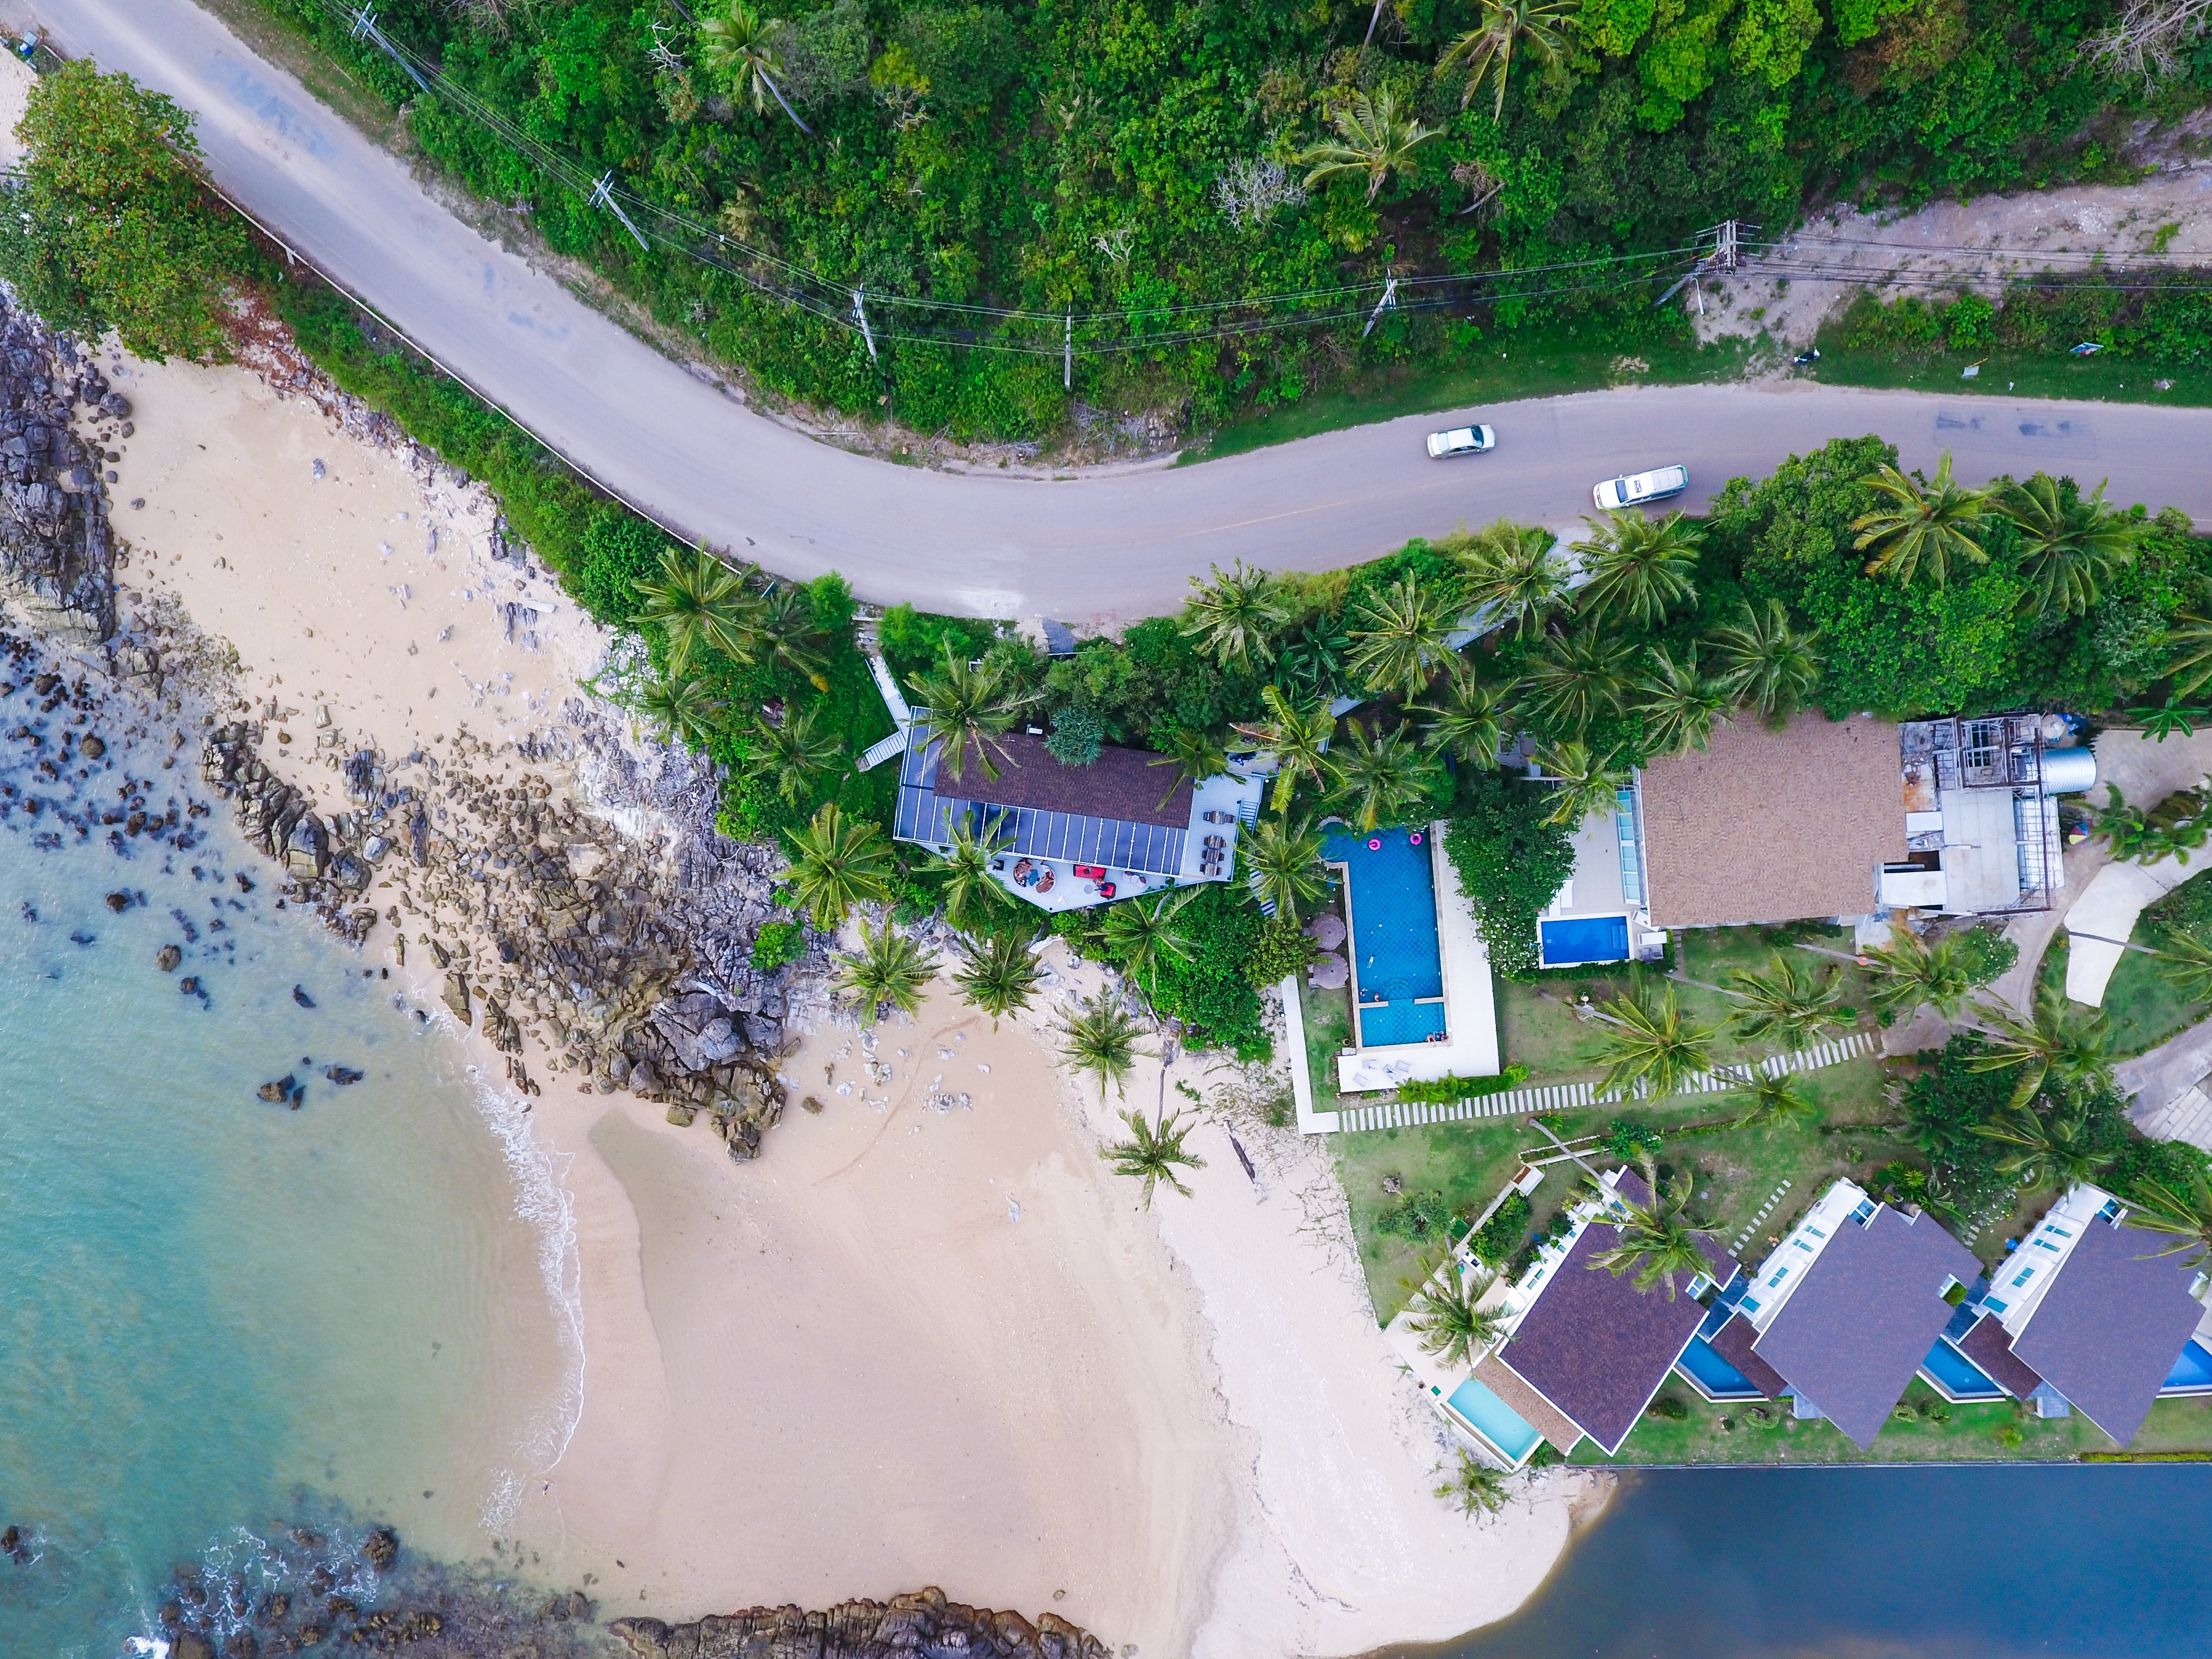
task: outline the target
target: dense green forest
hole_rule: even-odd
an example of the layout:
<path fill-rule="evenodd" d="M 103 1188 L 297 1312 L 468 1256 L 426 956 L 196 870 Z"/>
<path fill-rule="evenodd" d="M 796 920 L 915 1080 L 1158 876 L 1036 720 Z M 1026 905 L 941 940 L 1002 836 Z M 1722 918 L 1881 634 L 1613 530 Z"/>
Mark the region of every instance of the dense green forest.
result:
<path fill-rule="evenodd" d="M 1584 269 L 1520 281 L 1516 299 L 1389 313 L 1363 338 L 1360 305 L 1334 323 L 1270 332 L 1255 298 L 1421 274 L 1521 271 L 1683 246 L 1699 228 L 1731 216 L 1783 229 L 1810 200 L 1990 191 L 2111 172 L 2116 113 L 2185 107 L 2212 81 L 2212 48 L 2191 35 L 2166 52 L 2163 78 L 2101 74 L 2082 49 L 2112 25 L 2111 0 L 1340 0 L 1267 7 L 1206 0 L 1045 0 L 1000 6 L 738 0 L 388 0 L 375 11 L 385 36 L 442 82 L 427 94 L 331 0 L 262 0 L 405 112 L 416 141 L 490 200 L 523 205 L 553 247 L 588 259 L 707 350 L 781 393 L 847 410 L 888 409 L 915 428 L 965 438 L 1037 439 L 1064 428 L 1070 407 L 1050 330 L 952 306 L 1112 316 L 1143 349 L 1077 354 L 1075 395 L 1105 405 L 1172 409 L 1200 427 L 1384 364 L 1472 358 L 1498 331 L 1538 319 L 1623 347 L 1686 326 L 1637 267 Z M 573 184 L 604 175 L 720 236 L 722 270 L 656 243 L 649 252 Z M 784 261 L 823 290 L 872 295 L 878 352 L 844 325 L 759 292 L 735 270 L 784 283 Z M 574 160 L 570 186 L 547 176 L 551 154 Z M 989 347 L 1045 343 L 1043 356 Z"/>

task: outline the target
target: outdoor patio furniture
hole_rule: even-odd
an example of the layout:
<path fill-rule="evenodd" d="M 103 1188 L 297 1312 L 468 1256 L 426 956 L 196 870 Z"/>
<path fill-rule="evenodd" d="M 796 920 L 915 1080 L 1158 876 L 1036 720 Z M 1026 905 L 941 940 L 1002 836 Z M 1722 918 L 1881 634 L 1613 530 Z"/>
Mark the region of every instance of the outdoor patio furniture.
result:
<path fill-rule="evenodd" d="M 1305 930 L 1323 951 L 1333 951 L 1344 943 L 1346 934 L 1345 925 L 1340 918 L 1333 913 L 1323 911 L 1316 915 Z"/>
<path fill-rule="evenodd" d="M 1227 823 L 1234 821 L 1234 813 L 1215 809 L 1208 809 L 1202 816 L 1206 822 L 1219 823 Z"/>
<path fill-rule="evenodd" d="M 1097 890 L 1102 898 L 1111 899 L 1116 896 L 1116 884 L 1109 881 L 1098 884 Z"/>
<path fill-rule="evenodd" d="M 1012 876 L 1017 884 L 1026 885 L 1035 867 L 1032 860 L 1025 857 L 1017 861 Z"/>
<path fill-rule="evenodd" d="M 1309 981 L 1315 988 L 1328 990 L 1342 988 L 1349 982 L 1349 965 L 1345 958 L 1331 952 L 1317 957 L 1309 967 Z"/>
<path fill-rule="evenodd" d="M 1036 884 L 1036 891 L 1041 895 L 1049 891 L 1054 884 L 1056 878 L 1055 872 L 1048 866 L 1040 870 Z"/>
<path fill-rule="evenodd" d="M 1209 848 L 1225 848 L 1226 840 L 1224 836 L 1216 834 L 1206 836 L 1203 845 Z"/>

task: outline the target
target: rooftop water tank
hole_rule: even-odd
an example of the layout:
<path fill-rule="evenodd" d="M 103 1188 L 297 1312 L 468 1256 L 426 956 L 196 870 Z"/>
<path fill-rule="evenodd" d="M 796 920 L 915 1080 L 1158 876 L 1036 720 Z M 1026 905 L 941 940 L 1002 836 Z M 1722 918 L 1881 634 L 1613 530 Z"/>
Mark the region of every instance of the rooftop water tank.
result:
<path fill-rule="evenodd" d="M 2096 763 L 2092 750 L 2081 747 L 2046 750 L 2042 757 L 2043 788 L 2046 794 L 2080 793 L 2094 788 L 2097 781 Z"/>

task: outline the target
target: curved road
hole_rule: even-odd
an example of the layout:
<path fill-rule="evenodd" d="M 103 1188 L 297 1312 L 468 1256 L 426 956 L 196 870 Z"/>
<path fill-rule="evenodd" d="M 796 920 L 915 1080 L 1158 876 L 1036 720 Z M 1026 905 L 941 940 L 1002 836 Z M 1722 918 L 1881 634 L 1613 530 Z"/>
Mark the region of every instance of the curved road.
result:
<path fill-rule="evenodd" d="M 404 168 L 187 0 L 36 0 L 35 15 L 65 51 L 127 72 L 196 112 L 210 168 L 222 187 L 314 264 L 359 294 L 454 371 L 605 485 L 689 535 L 742 550 L 775 571 L 802 577 L 837 568 L 863 598 L 1004 617 L 1046 614 L 1079 622 L 1155 613 L 1179 603 L 1190 574 L 1234 560 L 1319 569 L 1376 556 L 1408 538 L 1503 515 L 1556 526 L 1573 524 L 1597 477 L 1665 462 L 1689 464 L 1694 506 L 1726 483 L 1835 437 L 1877 431 L 1900 447 L 1905 465 L 1930 467 L 1947 447 L 1968 477 L 2043 469 L 2110 482 L 2118 500 L 2182 506 L 2201 522 L 2212 520 L 2212 474 L 2203 460 L 2212 415 L 2197 410 L 1867 392 L 1811 386 L 1647 388 L 1495 405 L 1479 412 L 1499 431 L 1496 453 L 1443 464 L 1426 459 L 1420 437 L 1458 417 L 1419 416 L 1325 435 L 1190 468 L 1122 471 L 1056 482 L 940 473 L 857 457 L 781 426 L 669 361 L 435 204 Z"/>

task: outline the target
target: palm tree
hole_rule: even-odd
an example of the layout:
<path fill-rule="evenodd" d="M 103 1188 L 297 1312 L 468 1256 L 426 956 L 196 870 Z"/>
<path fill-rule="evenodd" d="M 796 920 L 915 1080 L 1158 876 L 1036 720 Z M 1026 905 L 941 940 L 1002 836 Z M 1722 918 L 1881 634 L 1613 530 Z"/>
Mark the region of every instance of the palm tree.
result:
<path fill-rule="evenodd" d="M 862 1027 L 872 1026 L 886 1002 L 909 1015 L 918 1007 L 922 990 L 939 969 L 939 959 L 911 938 L 898 932 L 886 919 L 879 930 L 872 930 L 865 919 L 860 923 L 860 950 L 840 956 L 836 988 L 854 999 Z"/>
<path fill-rule="evenodd" d="M 1277 813 L 1285 813 L 1301 777 L 1320 783 L 1328 769 L 1328 746 L 1335 731 L 1336 719 L 1323 705 L 1300 713 L 1280 689 L 1272 684 L 1260 687 L 1260 695 L 1272 718 L 1259 724 L 1235 724 L 1232 729 L 1259 744 L 1274 757 L 1278 767 L 1269 803 Z"/>
<path fill-rule="evenodd" d="M 1573 829 L 1595 813 L 1613 814 L 1618 809 L 1618 793 L 1632 781 L 1630 771 L 1619 764 L 1616 751 L 1596 754 L 1579 741 L 1547 746 L 1538 752 L 1537 763 L 1548 779 L 1556 781 L 1551 808 L 1544 822 Z"/>
<path fill-rule="evenodd" d="M 1946 1019 L 1954 1018 L 1975 987 L 1971 965 L 1954 936 L 1945 936 L 1931 946 L 1910 932 L 1898 934 L 1888 946 L 1868 946 L 1863 953 L 1875 974 L 1869 992 L 1875 1004 L 1907 1015 L 1923 1005 L 1933 1006 Z"/>
<path fill-rule="evenodd" d="M 1635 647 L 1625 638 L 1589 626 L 1552 639 L 1528 665 L 1528 710 L 1555 734 L 1579 738 L 1595 720 L 1618 713 L 1632 679 Z"/>
<path fill-rule="evenodd" d="M 2110 1018 L 2100 1010 L 2087 1011 L 2069 1000 L 2057 986 L 2045 981 L 2038 983 L 2029 1013 L 2024 1016 L 2010 1007 L 1984 1000 L 1975 1011 L 1994 1036 L 1985 1049 L 1966 1059 L 1967 1069 L 1979 1073 L 2017 1069 L 2019 1075 L 2008 1106 L 2016 1109 L 2027 1106 L 2051 1080 L 2069 1087 L 2096 1081 L 2108 1071 L 2112 1042 Z"/>
<path fill-rule="evenodd" d="M 1331 883 L 1321 860 L 1324 837 L 1304 817 L 1293 823 L 1282 816 L 1255 823 L 1241 835 L 1237 850 L 1249 884 L 1262 906 L 1272 903 L 1277 915 L 1294 917 L 1325 896 Z"/>
<path fill-rule="evenodd" d="M 1462 1448 L 1456 1449 L 1457 1466 L 1434 1490 L 1434 1496 L 1456 1504 L 1464 1516 L 1471 1518 L 1478 1514 L 1495 1515 L 1501 1511 L 1511 1497 L 1507 1475 Z"/>
<path fill-rule="evenodd" d="M 2212 1001 L 2212 944 L 2194 934 L 2174 930 L 2165 936 L 2160 953 L 2162 975 L 2181 996 L 2193 1002 Z"/>
<path fill-rule="evenodd" d="M 1581 0 L 1480 0 L 1476 27 L 1457 37 L 1439 60 L 1435 72 L 1440 76 L 1464 64 L 1468 75 L 1461 105 L 1464 110 L 1486 76 L 1493 80 L 1495 90 L 1493 118 L 1501 118 L 1510 69 L 1516 49 L 1548 65 L 1557 64 L 1567 51 L 1567 35 L 1578 17 Z"/>
<path fill-rule="evenodd" d="M 1408 1324 L 1423 1350 L 1447 1367 L 1471 1366 L 1482 1353 L 1495 1346 L 1504 1334 L 1502 1310 L 1483 1310 L 1477 1305 L 1492 1282 L 1486 1274 L 1470 1285 L 1455 1261 L 1448 1260 L 1413 1298 L 1408 1309 Z"/>
<path fill-rule="evenodd" d="M 1102 1148 L 1101 1155 L 1113 1164 L 1115 1172 L 1141 1180 L 1145 1208 L 1149 1209 L 1156 1188 L 1163 1184 L 1187 1198 L 1193 1194 L 1174 1173 L 1177 1166 L 1196 1169 L 1206 1168 L 1206 1161 L 1187 1149 L 1185 1142 L 1194 1124 L 1184 1124 L 1180 1112 L 1164 1115 L 1156 1125 L 1147 1124 L 1140 1113 L 1127 1110 L 1121 1115 L 1130 1131 L 1131 1139 Z"/>
<path fill-rule="evenodd" d="M 1273 682 L 1302 702 L 1327 702 L 1343 692 L 1344 664 L 1352 643 L 1333 619 L 1325 616 L 1314 619 L 1284 641 L 1273 676 Z"/>
<path fill-rule="evenodd" d="M 749 97 L 757 113 L 765 110 L 764 91 L 801 130 L 811 136 L 811 131 L 791 107 L 775 78 L 785 72 L 775 46 L 781 24 L 764 18 L 744 0 L 730 0 L 726 16 L 708 17 L 698 24 L 697 39 L 702 58 L 709 69 L 720 75 L 740 98 Z"/>
<path fill-rule="evenodd" d="M 1187 780 L 1194 786 L 1226 771 L 1227 759 L 1223 742 L 1205 730 L 1187 726 L 1176 726 L 1167 740 L 1165 751 L 1147 763 L 1148 766 L 1176 766 L 1176 775 L 1161 800 L 1163 809 Z"/>
<path fill-rule="evenodd" d="M 1662 644 L 1650 649 L 1651 667 L 1638 684 L 1641 696 L 1632 707 L 1643 718 L 1647 750 L 1653 755 L 1669 755 L 1707 748 L 1717 723 L 1723 723 L 1734 700 L 1723 683 L 1701 675 L 1695 646 L 1679 665 Z"/>
<path fill-rule="evenodd" d="M 1510 686 L 1492 688 L 1481 685 L 1457 658 L 1437 702 L 1411 705 L 1412 711 L 1428 717 L 1423 731 L 1423 741 L 1433 750 L 1447 754 L 1464 763 L 1487 769 L 1496 769 L 1506 739 L 1504 698 Z"/>
<path fill-rule="evenodd" d="M 1331 799 L 1346 812 L 1356 829 L 1370 833 L 1384 823 L 1397 823 L 1432 797 L 1439 774 L 1437 764 L 1402 727 L 1384 733 L 1378 719 L 1371 732 L 1357 720 L 1349 722 L 1346 739 L 1330 751 L 1327 763 L 1334 787 Z"/>
<path fill-rule="evenodd" d="M 1395 691 L 1408 698 L 1418 694 L 1453 656 L 1446 642 L 1460 611 L 1455 598 L 1407 576 L 1400 579 L 1382 594 L 1362 599 L 1356 607 L 1349 666 L 1367 689 L 1379 692 Z"/>
<path fill-rule="evenodd" d="M 1034 941 L 1014 933 L 995 934 L 980 945 L 969 943 L 968 962 L 953 974 L 953 982 L 966 1000 L 992 1016 L 994 1030 L 1004 1015 L 1028 1008 L 1043 973 L 1030 947 Z"/>
<path fill-rule="evenodd" d="M 818 690 L 828 691 L 827 632 L 820 626 L 811 599 L 804 588 L 783 582 L 765 598 L 761 623 L 762 637 L 770 660 L 807 679 Z"/>
<path fill-rule="evenodd" d="M 965 818 L 952 829 L 949 852 L 939 854 L 937 867 L 944 873 L 943 900 L 947 920 L 961 932 L 971 931 L 975 924 L 1012 901 L 1003 886 L 992 878 L 990 865 L 1011 839 L 1004 830 L 995 825 L 988 835 L 979 834 Z"/>
<path fill-rule="evenodd" d="M 754 662 L 764 605 L 760 597 L 747 587 L 744 573 L 732 568 L 702 547 L 680 549 L 672 545 L 663 548 L 659 579 L 640 579 L 635 585 L 646 603 L 635 619 L 660 627 L 666 640 L 668 672 L 679 678 L 688 672 L 696 655 L 709 646 L 741 665 Z"/>
<path fill-rule="evenodd" d="M 2155 1255 L 2185 1255 L 2185 1267 L 2201 1267 L 2212 1260 L 2212 1185 L 2202 1171 L 2192 1173 L 2186 1192 L 2154 1176 L 2138 1180 L 2129 1195 L 2133 1206 L 2123 1217 L 2125 1225 L 2168 1236 L 2172 1241 Z"/>
<path fill-rule="evenodd" d="M 1923 565 L 1936 586 L 1946 586 L 1953 562 L 1984 564 L 1989 556 L 1976 538 L 1991 514 L 1990 491 L 1962 488 L 1953 477 L 1951 453 L 1946 450 L 1932 482 L 1887 464 L 1860 481 L 1889 500 L 1853 521 L 1856 549 L 1876 552 L 1865 568 L 1868 574 L 1892 575 L 1902 585 L 1909 585 Z"/>
<path fill-rule="evenodd" d="M 714 696 L 699 678 L 687 677 L 656 677 L 637 701 L 637 710 L 665 743 L 681 743 L 695 750 L 704 750 L 715 734 L 718 717 L 726 705 Z"/>
<path fill-rule="evenodd" d="M 1296 163 L 1310 167 L 1304 184 L 1310 189 L 1340 173 L 1364 173 L 1369 179 L 1366 200 L 1371 204 L 1391 173 L 1409 171 L 1414 151 L 1442 131 L 1419 124 L 1400 110 L 1395 94 L 1385 89 L 1378 97 L 1359 92 L 1333 117 L 1339 141 L 1319 143 L 1297 155 Z"/>
<path fill-rule="evenodd" d="M 2060 1109 L 2041 1115 L 2022 1105 L 1993 1122 L 1973 1125 L 1973 1134 L 2017 1148 L 1996 1163 L 2000 1173 L 2017 1175 L 2023 1188 L 2053 1186 L 2063 1188 L 2093 1180 L 2116 1153 L 2092 1149 L 2087 1114 L 2083 1107 Z"/>
<path fill-rule="evenodd" d="M 889 902 L 889 878 L 895 863 L 878 823 L 866 820 L 848 820 L 835 801 L 821 805 L 805 827 L 784 831 L 793 852 L 788 880 L 817 931 L 833 933 L 856 903 Z"/>
<path fill-rule="evenodd" d="M 1685 1018 L 1672 987 L 1668 987 L 1654 1005 L 1639 988 L 1613 999 L 1595 1015 L 1607 1028 L 1603 1036 L 1601 1055 L 1607 1068 L 1599 1092 L 1608 1097 L 1626 1097 L 1638 1081 L 1647 1085 L 1655 1097 L 1680 1092 L 1695 1078 L 1713 1069 L 1711 1042 L 1719 1027 L 1691 1025 Z"/>
<path fill-rule="evenodd" d="M 1801 631 L 1791 629 L 1787 608 L 1779 599 L 1769 599 L 1761 608 L 1742 604 L 1736 622 L 1714 629 L 1708 636 L 1717 676 L 1729 690 L 1751 706 L 1759 716 L 1778 728 L 1785 724 L 1816 688 L 1822 673 L 1818 628 Z"/>
<path fill-rule="evenodd" d="M 2139 523 L 2105 501 L 2103 483 L 2086 501 L 2047 474 L 2038 471 L 2025 484 L 2014 485 L 2000 498 L 1997 509 L 2021 532 L 2021 571 L 2032 585 L 2022 605 L 2037 610 L 2081 616 L 2097 603 L 2104 580 L 2134 559 L 2141 532 Z"/>
<path fill-rule="evenodd" d="M 1127 975 L 1144 981 L 1148 993 L 1157 1002 L 1157 973 L 1166 960 L 1189 962 L 1193 950 L 1184 927 L 1176 921 L 1179 912 L 1198 895 L 1199 888 L 1186 888 L 1164 896 L 1147 905 L 1142 898 L 1131 898 L 1108 908 L 1100 933 L 1105 947 Z"/>
<path fill-rule="evenodd" d="M 915 679 L 917 702 L 927 708 L 927 716 L 918 722 L 922 743 L 941 742 L 940 771 L 949 765 L 951 777 L 959 779 L 972 750 L 986 780 L 997 780 L 1000 771 L 992 757 L 994 748 L 1003 759 L 1006 751 L 995 740 L 1011 727 L 1034 696 L 1008 686 L 1000 662 L 988 657 L 974 662 L 957 654 L 950 638 L 942 642 L 943 665 Z"/>
<path fill-rule="evenodd" d="M 2168 643 L 2173 653 L 2165 671 L 2174 678 L 2174 696 L 2177 699 L 2194 693 L 2212 678 L 2212 619 L 2190 611 L 2178 614 L 2169 629 Z"/>
<path fill-rule="evenodd" d="M 1844 989 L 1839 973 L 1808 963 L 1801 967 L 1794 959 L 1776 951 L 1764 974 L 1741 969 L 1729 973 L 1727 993 L 1742 1006 L 1730 1020 L 1735 1035 L 1746 1042 L 1777 1040 L 1786 1052 L 1798 1052 L 1817 1041 L 1826 1030 L 1850 1024 L 1850 1016 L 1841 1005 Z"/>
<path fill-rule="evenodd" d="M 1794 1127 L 1807 1121 L 1818 1109 L 1816 1103 L 1805 1093 L 1796 1076 L 1785 1073 L 1777 1076 L 1757 1071 L 1751 1077 L 1747 1109 L 1737 1121 L 1737 1127 Z"/>
<path fill-rule="evenodd" d="M 1075 1011 L 1065 1015 L 1055 1028 L 1064 1040 L 1063 1057 L 1079 1072 L 1097 1076 L 1103 1100 L 1109 1082 L 1125 1092 L 1125 1078 L 1142 1052 L 1137 1046 L 1140 1030 L 1112 994 L 1103 990 L 1099 994 L 1078 1004 Z"/>
<path fill-rule="evenodd" d="M 844 740 L 823 726 L 818 704 L 794 713 L 788 710 L 781 724 L 772 723 L 764 713 L 756 714 L 753 726 L 740 737 L 736 751 L 746 764 L 773 775 L 776 793 L 794 808 L 811 793 L 817 782 L 844 753 Z"/>
<path fill-rule="evenodd" d="M 1657 521 L 1634 509 L 1621 509 L 1596 519 L 1585 518 L 1590 535 L 1571 544 L 1589 578 L 1577 592 L 1577 608 L 1593 618 L 1612 618 L 1652 629 L 1662 622 L 1669 606 L 1695 599 L 1694 571 L 1704 529 L 1677 511 Z"/>
<path fill-rule="evenodd" d="M 1711 1230 L 1690 1224 L 1686 1215 L 1689 1183 L 1679 1182 L 1671 1193 L 1661 1181 L 1649 1152 L 1642 1152 L 1637 1160 L 1650 1198 L 1641 1202 L 1625 1192 L 1597 1188 L 1620 1235 L 1613 1247 L 1592 1254 L 1587 1264 L 1592 1270 L 1606 1270 L 1617 1277 L 1632 1273 L 1634 1288 L 1644 1292 L 1663 1282 L 1669 1302 L 1675 1298 L 1675 1279 L 1680 1276 L 1693 1280 L 1714 1271 L 1702 1243 Z"/>
<path fill-rule="evenodd" d="M 1518 637 L 1540 631 L 1549 617 L 1565 609 L 1569 602 L 1568 567 L 1557 550 L 1557 538 L 1547 529 L 1516 525 L 1502 518 L 1454 549 L 1469 579 L 1468 601 L 1477 611 L 1489 610 L 1491 626 L 1511 628 Z"/>
<path fill-rule="evenodd" d="M 1279 579 L 1263 569 L 1248 569 L 1240 559 L 1231 574 L 1212 566 L 1210 582 L 1190 578 L 1195 592 L 1185 604 L 1182 631 L 1186 636 L 1200 639 L 1224 668 L 1242 667 L 1253 673 L 1274 657 L 1273 635 L 1289 619 Z"/>

